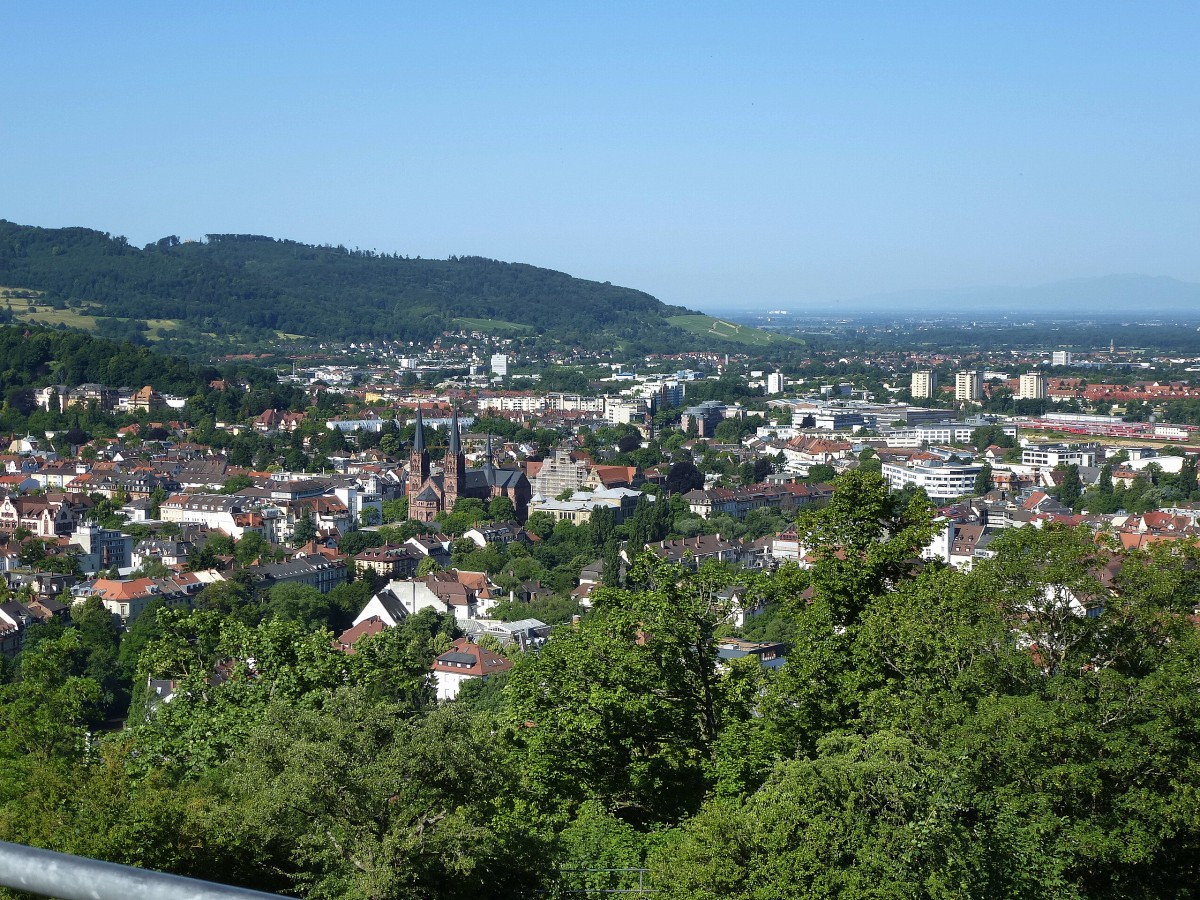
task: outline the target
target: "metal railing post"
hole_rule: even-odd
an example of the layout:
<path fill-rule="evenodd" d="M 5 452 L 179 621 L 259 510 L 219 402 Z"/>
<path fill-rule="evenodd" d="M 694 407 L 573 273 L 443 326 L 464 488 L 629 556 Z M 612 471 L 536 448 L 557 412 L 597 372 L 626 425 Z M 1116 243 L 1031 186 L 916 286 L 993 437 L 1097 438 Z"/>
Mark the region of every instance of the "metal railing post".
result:
<path fill-rule="evenodd" d="M 280 900 L 278 895 L 224 885 L 0 841 L 0 885 L 61 900 L 256 900 Z"/>

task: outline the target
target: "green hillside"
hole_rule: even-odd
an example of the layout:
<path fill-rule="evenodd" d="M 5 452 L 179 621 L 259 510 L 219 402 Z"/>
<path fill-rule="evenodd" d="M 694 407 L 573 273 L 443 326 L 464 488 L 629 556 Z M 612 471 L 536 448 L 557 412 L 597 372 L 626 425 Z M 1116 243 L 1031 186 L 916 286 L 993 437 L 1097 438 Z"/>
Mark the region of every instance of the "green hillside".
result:
<path fill-rule="evenodd" d="M 666 305 L 646 293 L 531 266 L 468 256 L 431 260 L 327 246 L 315 246 L 255 235 L 208 235 L 204 242 L 183 242 L 172 236 L 138 249 L 120 237 L 84 228 L 46 229 L 0 221 L 0 285 L 30 293 L 24 304 L 16 297 L 10 307 L 13 319 L 89 328 L 114 337 L 197 339 L 206 334 L 252 343 L 272 342 L 282 333 L 322 340 L 426 340 L 445 330 L 466 327 L 512 335 L 544 336 L 566 342 L 640 346 L 677 346 L 688 335 L 670 325 L 667 318 L 691 311 Z M 39 312 L 27 311 L 30 298 Z"/>
<path fill-rule="evenodd" d="M 784 345 L 799 346 L 803 342 L 795 338 L 762 330 L 746 325 L 740 325 L 702 314 L 672 315 L 667 320 L 671 325 L 695 336 L 705 338 L 714 343 L 722 342 L 758 347 L 771 347 Z"/>

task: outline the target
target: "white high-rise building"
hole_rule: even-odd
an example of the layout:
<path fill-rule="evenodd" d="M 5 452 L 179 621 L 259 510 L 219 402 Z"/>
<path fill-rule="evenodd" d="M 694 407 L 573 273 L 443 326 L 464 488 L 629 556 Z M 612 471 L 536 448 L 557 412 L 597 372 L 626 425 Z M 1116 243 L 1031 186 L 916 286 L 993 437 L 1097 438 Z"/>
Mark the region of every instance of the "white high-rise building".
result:
<path fill-rule="evenodd" d="M 1045 375 L 1037 371 L 1020 375 L 1017 399 L 1043 399 L 1047 397 L 1047 379 Z"/>
<path fill-rule="evenodd" d="M 956 401 L 962 401 L 978 403 L 983 401 L 983 374 L 981 370 L 966 370 L 956 373 L 955 397 Z"/>
<path fill-rule="evenodd" d="M 1069 351 L 1061 350 L 1052 352 L 1052 365 L 1057 366 L 1068 366 L 1072 364 L 1072 353 Z"/>
<path fill-rule="evenodd" d="M 931 370 L 912 372 L 911 379 L 911 396 L 916 399 L 928 399 L 934 397 L 937 389 L 937 373 Z"/>
<path fill-rule="evenodd" d="M 775 372 L 767 375 L 766 386 L 766 393 L 770 395 L 783 393 L 785 388 L 785 379 L 783 374 L 779 372 Z"/>
<path fill-rule="evenodd" d="M 491 365 L 492 373 L 497 376 L 504 377 L 508 375 L 508 357 L 504 354 L 494 354 L 491 358 Z"/>

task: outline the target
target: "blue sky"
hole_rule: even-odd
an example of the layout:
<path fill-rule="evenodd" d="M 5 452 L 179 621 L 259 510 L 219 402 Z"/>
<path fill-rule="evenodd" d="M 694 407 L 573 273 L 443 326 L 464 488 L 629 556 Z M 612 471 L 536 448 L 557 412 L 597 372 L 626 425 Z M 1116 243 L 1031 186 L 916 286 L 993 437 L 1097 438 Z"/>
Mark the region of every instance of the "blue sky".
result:
<path fill-rule="evenodd" d="M 668 302 L 702 308 L 809 307 L 879 291 L 1048 281 L 1129 271 L 1200 281 L 1200 53 L 1200 5 L 1193 3 L 559 3 L 75 3 L 10 5 L 0 40 L 1 217 L 24 224 L 93 226 L 142 244 L 166 235 L 247 232 L 433 257 L 468 253 L 531 263 L 646 290 Z"/>

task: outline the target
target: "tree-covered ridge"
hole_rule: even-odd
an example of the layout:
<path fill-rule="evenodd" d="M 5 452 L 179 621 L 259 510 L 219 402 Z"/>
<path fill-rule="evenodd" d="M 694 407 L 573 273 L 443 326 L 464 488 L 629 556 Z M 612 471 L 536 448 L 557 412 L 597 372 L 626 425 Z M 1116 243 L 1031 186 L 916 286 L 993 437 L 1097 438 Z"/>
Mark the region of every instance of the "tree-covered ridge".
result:
<path fill-rule="evenodd" d="M 220 377 L 216 369 L 196 367 L 179 358 L 156 353 L 142 347 L 76 332 L 0 325 L 0 392 L 20 391 L 48 385 L 63 385 L 73 387 L 86 383 L 136 387 L 152 384 L 159 391 L 187 396 L 204 387 L 207 379 Z"/>
<path fill-rule="evenodd" d="M 644 292 L 575 278 L 561 272 L 470 256 L 438 260 L 413 258 L 248 235 L 208 235 L 206 242 L 182 242 L 173 235 L 139 249 L 122 238 L 84 228 L 44 229 L 0 221 L 0 285 L 45 292 L 47 303 L 88 304 L 101 316 L 177 320 L 199 332 L 238 333 L 265 339 L 277 331 L 331 340 L 427 339 L 452 326 L 454 318 L 494 319 L 531 326 L 569 341 L 591 341 L 600 333 L 619 340 L 645 340 L 648 335 L 686 337 L 667 323 L 665 317 L 688 312 L 681 307 L 669 307 Z"/>

